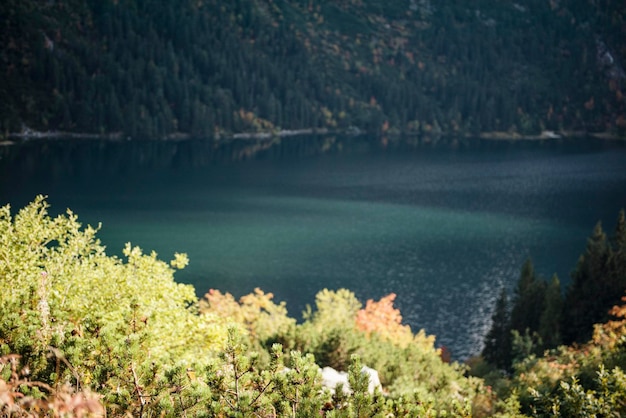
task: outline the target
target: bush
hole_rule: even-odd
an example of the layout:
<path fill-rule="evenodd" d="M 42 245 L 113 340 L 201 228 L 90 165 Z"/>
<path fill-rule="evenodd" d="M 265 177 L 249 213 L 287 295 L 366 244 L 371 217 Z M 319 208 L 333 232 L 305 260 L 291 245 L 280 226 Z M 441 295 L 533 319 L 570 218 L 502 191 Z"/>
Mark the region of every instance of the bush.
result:
<path fill-rule="evenodd" d="M 304 417 L 435 416 L 446 413 L 457 416 L 469 416 L 476 401 L 489 396 L 480 379 L 464 377 L 465 367 L 443 362 L 432 338 L 403 325 L 399 310 L 393 308 L 393 295 L 367 303 L 364 309 L 352 292 L 322 290 L 316 297 L 315 310 L 309 309 L 301 325 L 287 315 L 284 303 L 274 304 L 272 294 L 258 290 L 236 301 L 231 295 L 212 290 L 199 302 L 192 287 L 174 282 L 174 270 L 186 266 L 187 256 L 179 254 L 168 264 L 127 243 L 123 258 L 107 256 L 92 227 L 83 228 L 71 211 L 53 218 L 48 213 L 46 200 L 40 196 L 12 217 L 9 206 L 0 208 L 0 414 L 27 417 L 32 409 L 53 415 L 101 415 L 105 407 L 107 416 L 227 416 L 231 417 L 264 416 Z M 352 393 L 334 393 L 321 387 L 320 365 L 349 371 Z M 370 394 L 360 372 L 362 364 L 378 369 L 385 393 Z"/>
<path fill-rule="evenodd" d="M 106 405 L 116 404 L 125 411 L 138 411 L 145 407 L 164 378 L 165 369 L 179 363 L 189 364 L 208 360 L 211 354 L 222 348 L 226 340 L 226 329 L 216 317 L 197 315 L 197 301 L 193 287 L 175 283 L 173 279 L 174 268 L 183 268 L 187 261 L 186 256 L 177 254 L 170 264 L 157 260 L 155 253 L 144 255 L 139 248 L 127 244 L 124 250 L 126 261 L 106 255 L 103 247 L 95 237 L 97 230 L 89 226 L 83 229 L 72 212 L 52 218 L 47 214 L 48 205 L 40 195 L 13 218 L 8 205 L 0 209 L 0 291 L 0 354 L 18 353 L 34 379 L 55 387 L 67 383 L 77 388 L 90 387 L 102 394 Z"/>

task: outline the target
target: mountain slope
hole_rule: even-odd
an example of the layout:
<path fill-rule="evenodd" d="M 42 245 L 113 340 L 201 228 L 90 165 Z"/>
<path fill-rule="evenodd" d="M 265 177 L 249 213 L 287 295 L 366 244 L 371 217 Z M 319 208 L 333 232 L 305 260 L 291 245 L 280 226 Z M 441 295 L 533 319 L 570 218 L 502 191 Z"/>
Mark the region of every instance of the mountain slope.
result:
<path fill-rule="evenodd" d="M 7 81 L 0 86 L 0 131 L 16 132 L 27 126 L 34 129 L 94 133 L 118 133 L 134 137 L 159 138 L 179 133 L 199 137 L 234 133 L 306 128 L 346 129 L 352 126 L 371 131 L 476 133 L 495 130 L 531 133 L 545 129 L 625 132 L 626 127 L 623 85 L 626 80 L 621 64 L 626 56 L 626 7 L 614 0 L 518 1 L 481 0 L 470 4 L 457 0 L 436 3 L 428 0 L 348 0 L 237 0 L 226 2 L 215 0 L 49 0 L 42 4 L 33 0 L 9 0 L 0 5 L 0 15 L 7 24 L 0 31 L 0 71 Z"/>

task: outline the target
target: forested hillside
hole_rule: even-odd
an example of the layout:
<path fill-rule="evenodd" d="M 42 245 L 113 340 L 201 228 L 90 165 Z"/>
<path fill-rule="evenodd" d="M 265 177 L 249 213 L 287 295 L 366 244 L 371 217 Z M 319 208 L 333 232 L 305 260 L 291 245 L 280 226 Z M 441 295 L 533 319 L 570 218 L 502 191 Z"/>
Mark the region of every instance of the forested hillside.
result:
<path fill-rule="evenodd" d="M 0 75 L 0 132 L 4 135 L 29 129 L 159 138 L 180 135 L 210 137 L 235 133 L 307 128 L 358 129 L 370 131 L 472 133 L 495 131 L 534 133 L 544 130 L 610 131 L 623 134 L 626 129 L 625 85 L 626 33 L 626 5 L 620 0 L 556 0 L 482 1 L 378 0 L 169 0 L 5 0 L 0 5 Z"/>

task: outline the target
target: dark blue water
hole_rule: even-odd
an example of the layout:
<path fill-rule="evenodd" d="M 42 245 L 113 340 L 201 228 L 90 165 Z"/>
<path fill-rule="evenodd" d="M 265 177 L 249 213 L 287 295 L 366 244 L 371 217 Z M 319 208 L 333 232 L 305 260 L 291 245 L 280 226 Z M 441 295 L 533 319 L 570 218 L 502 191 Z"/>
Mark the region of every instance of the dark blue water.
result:
<path fill-rule="evenodd" d="M 103 223 L 100 236 L 110 253 L 118 254 L 127 240 L 147 250 L 156 250 L 162 259 L 170 259 L 175 251 L 188 253 L 192 263 L 176 279 L 194 284 L 199 295 L 214 287 L 240 296 L 260 287 L 286 302 L 291 314 L 297 318 L 319 289 L 349 288 L 363 301 L 396 292 L 398 308 L 415 331 L 421 328 L 437 336 L 437 344 L 449 347 L 457 359 L 479 352 L 494 303 L 501 287 L 513 288 L 524 260 L 530 256 L 541 274 L 548 278 L 555 273 L 566 283 L 593 227 L 598 220 L 611 232 L 619 209 L 626 206 L 626 147 L 622 143 L 585 140 L 551 142 L 497 143 L 474 140 L 382 147 L 375 139 L 293 138 L 278 144 L 240 144 L 225 148 L 187 143 L 79 143 L 27 144 L 2 153 L 2 201 L 21 206 L 38 193 L 48 194 L 54 211 L 71 207 L 86 224 Z"/>

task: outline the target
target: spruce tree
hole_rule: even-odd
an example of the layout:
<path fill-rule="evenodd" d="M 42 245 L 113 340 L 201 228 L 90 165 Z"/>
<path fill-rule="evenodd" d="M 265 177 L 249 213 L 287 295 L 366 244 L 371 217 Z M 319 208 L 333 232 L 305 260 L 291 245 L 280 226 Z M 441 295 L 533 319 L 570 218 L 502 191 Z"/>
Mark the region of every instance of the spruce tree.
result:
<path fill-rule="evenodd" d="M 615 275 L 616 286 L 618 286 L 618 290 L 626 290 L 626 218 L 624 208 L 619 213 L 614 235 L 612 242 L 613 249 L 611 261 L 611 268 Z"/>
<path fill-rule="evenodd" d="M 608 311 L 613 305 L 607 305 L 607 292 L 614 291 L 607 286 L 606 280 L 609 274 L 609 260 L 611 256 L 611 249 L 600 222 L 595 227 L 592 236 L 588 239 L 586 251 L 580 257 L 576 268 L 572 275 L 572 281 L 567 291 L 565 299 L 565 309 L 562 322 L 563 342 L 568 345 L 575 342 L 584 343 L 592 336 L 593 324 L 602 322 L 608 319 Z M 620 294 L 615 297 L 619 302 Z"/>
<path fill-rule="evenodd" d="M 527 259 L 523 266 L 515 293 L 514 303 L 511 314 L 511 329 L 516 330 L 522 334 L 528 329 L 532 332 L 538 331 L 540 323 L 540 319 L 544 306 L 544 294 L 546 286 L 545 281 L 537 279 L 531 259 Z"/>
<path fill-rule="evenodd" d="M 485 338 L 485 345 L 481 354 L 486 361 L 502 369 L 509 369 L 511 362 L 511 329 L 509 311 L 509 303 L 506 291 L 503 287 L 496 303 L 495 309 L 492 318 L 492 325 L 490 330 Z"/>
<path fill-rule="evenodd" d="M 544 309 L 540 317 L 540 322 L 538 332 L 543 342 L 543 348 L 545 349 L 557 347 L 561 342 L 561 333 L 560 328 L 563 305 L 560 282 L 556 273 L 547 287 L 544 297 Z"/>

